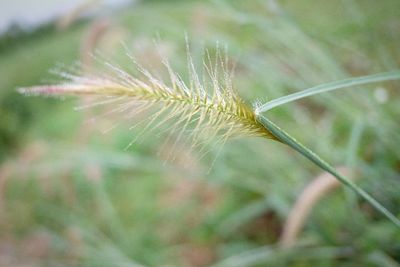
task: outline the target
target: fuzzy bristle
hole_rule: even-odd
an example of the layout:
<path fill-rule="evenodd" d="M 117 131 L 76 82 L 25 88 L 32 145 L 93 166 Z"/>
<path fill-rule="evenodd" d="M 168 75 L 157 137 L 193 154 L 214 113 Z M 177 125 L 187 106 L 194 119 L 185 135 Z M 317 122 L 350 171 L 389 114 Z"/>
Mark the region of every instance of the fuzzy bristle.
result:
<path fill-rule="evenodd" d="M 232 75 L 226 69 L 226 63 L 220 60 L 218 66 L 211 67 L 207 66 L 205 68 L 209 78 L 207 83 L 201 83 L 189 57 L 190 86 L 188 86 L 172 69 L 167 61 L 163 62 L 169 74 L 169 85 L 156 78 L 148 71 L 138 65 L 137 66 L 140 73 L 140 77 L 134 77 L 120 68 L 110 64 L 106 64 L 110 71 L 107 75 L 96 76 L 76 75 L 63 75 L 68 80 L 60 84 L 37 86 L 19 89 L 19 92 L 30 95 L 88 95 L 97 96 L 116 101 L 120 100 L 124 102 L 117 110 L 132 114 L 153 108 L 153 114 L 146 123 L 146 128 L 165 125 L 173 121 L 171 129 L 178 131 L 181 135 L 190 129 L 192 136 L 196 142 L 218 136 L 222 141 L 235 136 L 260 136 L 274 139 L 273 135 L 262 125 L 258 122 L 254 110 L 242 100 L 232 88 Z M 98 104 L 108 104 L 109 100 L 104 100 Z"/>

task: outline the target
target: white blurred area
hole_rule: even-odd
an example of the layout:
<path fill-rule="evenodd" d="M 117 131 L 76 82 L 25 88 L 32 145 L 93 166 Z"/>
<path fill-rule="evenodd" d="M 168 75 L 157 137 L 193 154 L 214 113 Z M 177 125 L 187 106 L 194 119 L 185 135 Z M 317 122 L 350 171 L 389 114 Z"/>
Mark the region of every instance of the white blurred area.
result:
<path fill-rule="evenodd" d="M 16 24 L 26 29 L 32 28 L 56 19 L 75 10 L 87 8 L 86 16 L 94 13 L 92 12 L 100 12 L 100 10 L 108 10 L 126 5 L 135 1 L 133 0 L 0 0 L 0 34 L 7 30 L 11 25 Z"/>

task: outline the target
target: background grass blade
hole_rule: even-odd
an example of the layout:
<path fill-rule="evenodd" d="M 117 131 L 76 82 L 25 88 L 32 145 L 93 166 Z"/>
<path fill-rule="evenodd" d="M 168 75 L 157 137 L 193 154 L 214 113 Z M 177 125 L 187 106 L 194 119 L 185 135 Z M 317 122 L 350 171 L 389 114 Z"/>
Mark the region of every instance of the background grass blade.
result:
<path fill-rule="evenodd" d="M 365 84 L 400 79 L 400 70 L 394 71 L 365 76 L 353 78 L 346 79 L 329 83 L 323 84 L 298 92 L 275 99 L 266 103 L 262 105 L 256 109 L 256 113 L 260 113 L 264 112 L 281 105 L 303 98 L 317 94 L 339 89 L 347 88 L 352 86 Z"/>
<path fill-rule="evenodd" d="M 341 183 L 350 188 L 370 203 L 373 207 L 379 211 L 400 228 L 400 220 L 394 216 L 394 215 L 378 202 L 370 195 L 351 181 L 345 177 L 341 175 L 329 164 L 322 159 L 316 154 L 312 151 L 300 143 L 264 116 L 258 116 L 258 121 L 262 124 L 273 134 L 282 142 L 288 145 L 292 148 L 300 153 L 308 159 L 324 170 L 328 172 L 337 178 Z"/>

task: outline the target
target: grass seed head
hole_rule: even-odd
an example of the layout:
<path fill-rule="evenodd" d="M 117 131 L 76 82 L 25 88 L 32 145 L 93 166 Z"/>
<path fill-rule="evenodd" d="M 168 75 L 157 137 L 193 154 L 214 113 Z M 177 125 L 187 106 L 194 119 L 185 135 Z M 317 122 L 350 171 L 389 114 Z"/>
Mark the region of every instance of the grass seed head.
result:
<path fill-rule="evenodd" d="M 169 75 L 169 84 L 157 78 L 147 70 L 135 62 L 139 73 L 138 77 L 133 76 L 121 68 L 105 62 L 108 72 L 101 75 L 76 75 L 63 73 L 62 76 L 67 79 L 60 84 L 36 86 L 25 88 L 20 88 L 19 92 L 30 95 L 82 95 L 97 96 L 105 99 L 88 106 L 100 105 L 112 103 L 116 108 L 111 112 L 121 112 L 132 116 L 137 113 L 151 110 L 152 114 L 146 120 L 145 130 L 167 125 L 170 130 L 178 132 L 178 137 L 189 131 L 195 145 L 201 143 L 205 140 L 215 139 L 224 142 L 230 137 L 243 136 L 259 136 L 274 139 L 273 135 L 262 125 L 256 120 L 256 115 L 251 107 L 237 94 L 232 85 L 232 72 L 227 69 L 228 61 L 217 53 L 216 63 L 212 65 L 208 54 L 209 63 L 204 65 L 206 77 L 200 80 L 190 56 L 188 56 L 189 83 L 185 83 L 179 75 L 173 71 L 167 60 L 162 61 Z"/>

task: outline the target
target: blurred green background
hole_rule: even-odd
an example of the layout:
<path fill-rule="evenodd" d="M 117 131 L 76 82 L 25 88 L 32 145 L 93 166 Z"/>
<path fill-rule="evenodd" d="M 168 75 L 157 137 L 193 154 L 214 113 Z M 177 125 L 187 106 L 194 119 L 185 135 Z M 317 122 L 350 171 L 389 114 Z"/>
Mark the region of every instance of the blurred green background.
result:
<path fill-rule="evenodd" d="M 161 70 L 159 53 L 166 56 L 177 71 L 187 78 L 185 33 L 189 39 L 191 53 L 196 64 L 201 64 L 204 49 L 215 50 L 216 44 L 228 47 L 228 57 L 236 64 L 234 86 L 247 101 L 272 99 L 316 85 L 344 78 L 400 69 L 400 0 L 269 1 L 265 0 L 237 1 L 153 1 L 129 1 L 123 8 L 111 7 L 100 1 L 77 2 L 75 6 L 58 1 L 62 11 L 53 20 L 31 27 L 12 26 L 0 36 L 0 266 L 387 266 L 400 266 L 400 230 L 356 196 L 340 187 L 327 193 L 317 201 L 291 248 L 279 247 L 279 240 L 291 209 L 304 188 L 322 172 L 317 167 L 277 142 L 256 138 L 232 139 L 219 152 L 212 149 L 203 159 L 184 144 L 172 151 L 173 141 L 145 136 L 128 149 L 124 149 L 141 131 L 128 129 L 134 122 L 121 120 L 119 127 L 103 134 L 120 118 L 99 116 L 101 109 L 73 110 L 86 102 L 75 98 L 59 99 L 19 95 L 14 89 L 58 80 L 49 71 L 60 65 L 69 68 L 79 62 L 86 68 L 97 69 L 99 64 L 88 55 L 97 54 L 128 69 L 132 67 L 124 54 L 124 46 L 131 50 L 139 62 L 155 71 Z M 393 81 L 320 95 L 276 108 L 266 115 L 336 167 L 343 166 L 357 178 L 357 183 L 399 217 L 400 213 L 400 82 Z M 17 8 L 29 10 L 33 1 Z M 0 8 L 6 13 L 8 3 L 2 2 Z"/>

